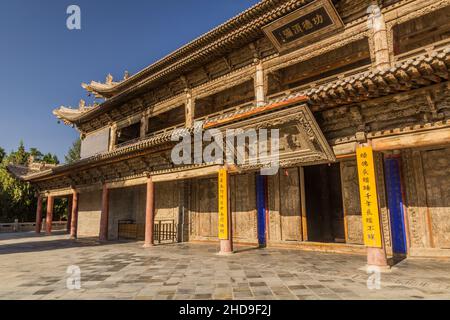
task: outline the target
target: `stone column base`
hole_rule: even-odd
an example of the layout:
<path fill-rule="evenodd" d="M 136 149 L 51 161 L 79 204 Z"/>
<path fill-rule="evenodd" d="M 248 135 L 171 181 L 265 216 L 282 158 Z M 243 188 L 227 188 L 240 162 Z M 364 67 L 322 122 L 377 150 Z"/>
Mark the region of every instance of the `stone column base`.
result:
<path fill-rule="evenodd" d="M 367 250 L 367 265 L 370 266 L 385 267 L 389 267 L 388 261 L 387 260 L 386 251 L 382 248 L 372 248 L 368 247 Z"/>
<path fill-rule="evenodd" d="M 232 241 L 228 239 L 229 240 L 220 240 L 220 252 L 217 254 L 222 255 L 228 255 L 233 254 L 233 250 Z"/>

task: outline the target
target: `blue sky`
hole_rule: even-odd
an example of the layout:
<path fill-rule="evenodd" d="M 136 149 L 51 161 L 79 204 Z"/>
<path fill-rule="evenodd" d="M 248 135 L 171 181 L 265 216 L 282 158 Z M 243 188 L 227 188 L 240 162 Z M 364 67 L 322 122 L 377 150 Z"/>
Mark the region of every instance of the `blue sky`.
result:
<path fill-rule="evenodd" d="M 16 148 L 20 140 L 24 141 L 26 148 L 36 147 L 42 151 L 56 153 L 61 161 L 78 134 L 76 130 L 57 122 L 51 111 L 61 105 L 76 106 L 81 98 L 88 99 L 86 93 L 80 86 L 81 82 L 103 81 L 108 73 L 121 79 L 125 70 L 133 74 L 160 58 L 256 3 L 259 0 L 135 0 L 121 1 L 99 0 L 0 0 L 0 146 L 8 152 Z M 71 3 L 81 7 L 82 29 L 69 31 L 66 27 L 66 9 Z"/>

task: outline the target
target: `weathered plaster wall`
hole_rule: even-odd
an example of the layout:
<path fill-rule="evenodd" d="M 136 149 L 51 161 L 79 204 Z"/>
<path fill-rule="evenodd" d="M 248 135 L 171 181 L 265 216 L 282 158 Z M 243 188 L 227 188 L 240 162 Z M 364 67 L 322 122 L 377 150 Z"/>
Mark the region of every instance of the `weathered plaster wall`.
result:
<path fill-rule="evenodd" d="M 98 237 L 99 235 L 100 222 L 101 210 L 101 202 L 102 196 L 101 191 L 92 191 L 94 192 L 82 193 L 79 196 L 79 202 L 78 225 L 78 231 L 77 233 L 79 238 L 88 237 Z"/>
<path fill-rule="evenodd" d="M 109 209 L 109 215 L 108 238 L 112 240 L 118 239 L 118 222 L 121 220 L 132 220 L 136 225 L 138 239 L 143 239 L 145 230 L 146 193 L 146 185 L 141 185 L 132 187 L 113 189 L 110 190 Z M 168 182 L 166 183 L 156 183 L 154 188 L 155 196 L 155 215 L 154 219 L 155 223 L 161 220 L 173 220 L 178 224 L 179 202 L 179 190 L 177 182 Z"/>
<path fill-rule="evenodd" d="M 111 189 L 109 196 L 109 211 L 108 238 L 112 240 L 118 239 L 118 224 L 119 220 L 132 220 L 139 224 L 143 224 L 145 220 L 145 191 L 146 193 L 145 185 L 140 186 L 116 189 Z"/>

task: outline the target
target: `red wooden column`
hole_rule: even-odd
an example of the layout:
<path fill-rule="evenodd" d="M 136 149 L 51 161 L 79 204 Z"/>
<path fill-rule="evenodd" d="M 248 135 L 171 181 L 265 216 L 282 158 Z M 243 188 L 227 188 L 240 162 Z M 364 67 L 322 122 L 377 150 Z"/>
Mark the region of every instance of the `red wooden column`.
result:
<path fill-rule="evenodd" d="M 78 211 L 78 192 L 75 190 L 73 190 L 72 204 L 71 209 L 72 209 L 71 213 L 70 232 L 70 238 L 72 239 L 76 239 L 77 237 L 77 231 Z"/>
<path fill-rule="evenodd" d="M 42 196 L 38 194 L 37 197 L 37 201 L 36 220 L 36 224 L 35 231 L 38 235 L 41 231 L 42 223 Z"/>
<path fill-rule="evenodd" d="M 72 209 L 72 199 L 70 196 L 67 198 L 68 202 L 68 215 L 67 220 L 66 231 L 70 234 L 71 229 L 71 225 Z"/>
<path fill-rule="evenodd" d="M 154 244 L 154 237 L 153 233 L 154 225 L 154 184 L 151 176 L 149 176 L 147 182 L 146 207 L 145 233 L 145 239 L 144 248 L 152 247 Z"/>
<path fill-rule="evenodd" d="M 50 195 L 49 195 L 47 199 L 47 205 L 46 224 L 46 233 L 47 235 L 51 235 L 52 227 L 53 216 L 54 204 L 54 197 Z"/>
<path fill-rule="evenodd" d="M 107 241 L 108 233 L 108 227 L 109 205 L 109 191 L 106 184 L 103 184 L 102 199 L 102 206 L 100 224 L 99 240 L 102 241 Z"/>

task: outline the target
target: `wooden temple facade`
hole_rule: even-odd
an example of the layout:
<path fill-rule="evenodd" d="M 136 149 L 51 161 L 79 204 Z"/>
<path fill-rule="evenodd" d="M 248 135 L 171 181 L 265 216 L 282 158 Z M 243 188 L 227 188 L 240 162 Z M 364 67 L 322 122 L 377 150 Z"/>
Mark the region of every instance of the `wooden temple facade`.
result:
<path fill-rule="evenodd" d="M 47 221 L 52 219 L 52 198 L 71 197 L 71 233 L 73 237 L 98 237 L 102 240 L 125 238 L 143 239 L 147 246 L 167 240 L 184 241 L 219 241 L 220 227 L 227 226 L 226 237 L 220 236 L 222 252 L 231 251 L 233 243 L 276 245 L 318 250 L 368 253 L 370 264 L 382 264 L 385 255 L 432 256 L 450 256 L 450 0 L 265 0 L 134 75 L 117 82 L 108 76 L 106 83 L 93 82 L 82 86 L 105 102 L 91 106 L 80 105 L 79 109 L 59 108 L 54 114 L 80 131 L 82 138 L 82 159 L 73 164 L 24 173 L 20 177 L 34 185 L 39 192 L 38 225 L 42 219 L 42 199 L 48 197 Z M 173 131 L 184 127 L 193 135 L 195 130 L 241 128 L 278 128 L 280 132 L 280 169 L 275 176 L 261 176 L 259 167 L 213 164 L 173 165 L 170 152 L 176 143 L 170 139 Z M 223 217 L 220 212 L 221 184 L 225 184 L 227 214 Z M 374 181 L 365 180 L 363 174 L 372 170 Z M 195 121 L 201 121 L 203 127 L 194 129 Z"/>

